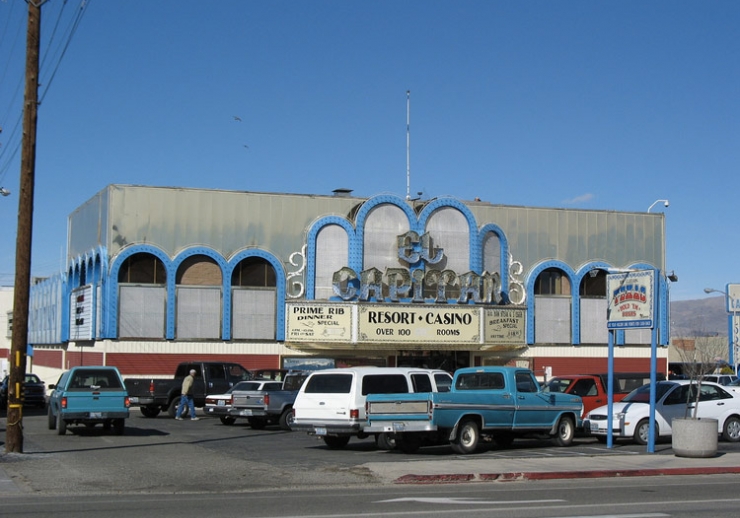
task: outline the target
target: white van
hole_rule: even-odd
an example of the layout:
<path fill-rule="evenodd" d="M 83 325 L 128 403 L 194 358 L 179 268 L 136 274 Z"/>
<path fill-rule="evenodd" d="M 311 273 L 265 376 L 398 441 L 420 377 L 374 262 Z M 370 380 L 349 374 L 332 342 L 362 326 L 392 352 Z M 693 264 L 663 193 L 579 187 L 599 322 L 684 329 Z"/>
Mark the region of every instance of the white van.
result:
<path fill-rule="evenodd" d="M 349 442 L 351 435 L 362 439 L 369 436 L 362 431 L 366 425 L 365 402 L 367 394 L 376 393 L 448 392 L 451 384 L 452 376 L 445 371 L 418 368 L 366 367 L 354 367 L 350 368 L 330 369 L 315 372 L 310 375 L 302 386 L 294 402 L 294 420 L 291 426 L 292 430 L 303 431 L 322 438 L 330 449 L 341 449 Z M 381 448 L 393 448 L 392 444 L 384 434 L 378 434 L 374 437 Z"/>

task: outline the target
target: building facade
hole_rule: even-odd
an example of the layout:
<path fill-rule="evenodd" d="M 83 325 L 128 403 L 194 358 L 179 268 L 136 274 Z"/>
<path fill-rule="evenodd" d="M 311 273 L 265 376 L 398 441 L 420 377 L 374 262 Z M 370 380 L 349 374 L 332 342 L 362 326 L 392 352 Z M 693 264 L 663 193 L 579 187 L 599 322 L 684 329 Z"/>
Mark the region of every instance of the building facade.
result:
<path fill-rule="evenodd" d="M 658 343 L 668 344 L 668 283 L 665 276 L 665 222 L 663 214 L 508 206 L 449 198 L 410 201 L 390 194 L 358 199 L 341 190 L 332 196 L 279 194 L 120 185 L 109 185 L 73 212 L 68 219 L 68 271 L 32 285 L 29 330 L 35 365 L 61 369 L 78 364 L 111 364 L 130 376 L 169 375 L 179 361 L 195 358 L 232 359 L 251 369 L 320 365 L 422 365 L 453 370 L 459 366 L 513 363 L 530 367 L 540 376 L 564 373 L 605 371 L 607 354 L 607 274 L 616 271 L 655 270 Z M 649 371 L 651 330 L 625 329 L 615 332 L 614 362 L 619 370 Z M 667 352 L 659 347 L 659 371 L 667 370 Z"/>

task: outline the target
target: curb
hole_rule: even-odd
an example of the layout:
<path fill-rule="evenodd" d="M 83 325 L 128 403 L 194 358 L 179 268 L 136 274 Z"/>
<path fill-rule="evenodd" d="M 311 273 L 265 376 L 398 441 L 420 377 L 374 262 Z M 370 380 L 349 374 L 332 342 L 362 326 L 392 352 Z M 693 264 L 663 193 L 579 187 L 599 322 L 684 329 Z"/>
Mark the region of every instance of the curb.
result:
<path fill-rule="evenodd" d="M 517 472 L 482 474 L 465 474 L 405 475 L 395 480 L 394 484 L 430 484 L 480 482 L 505 482 L 545 480 L 589 478 L 630 477 L 661 476 L 703 475 L 722 474 L 740 474 L 740 466 L 736 467 L 698 467 L 654 469 L 601 470 L 585 471 L 535 472 Z"/>

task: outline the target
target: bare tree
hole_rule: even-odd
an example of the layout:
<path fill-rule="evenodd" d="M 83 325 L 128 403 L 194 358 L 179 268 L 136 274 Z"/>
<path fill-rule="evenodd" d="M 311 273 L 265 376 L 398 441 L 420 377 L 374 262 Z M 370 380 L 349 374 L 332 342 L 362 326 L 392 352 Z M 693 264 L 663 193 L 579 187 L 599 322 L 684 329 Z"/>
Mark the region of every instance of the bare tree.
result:
<path fill-rule="evenodd" d="M 680 338 L 672 340 L 672 345 L 683 365 L 683 374 L 689 379 L 691 388 L 687 392 L 687 404 L 685 417 L 689 417 L 689 412 L 691 409 L 691 418 L 697 419 L 698 403 L 701 392 L 701 383 L 706 375 L 715 373 L 719 365 L 726 365 L 727 345 L 721 337 L 711 336 L 698 336 L 691 338 Z"/>

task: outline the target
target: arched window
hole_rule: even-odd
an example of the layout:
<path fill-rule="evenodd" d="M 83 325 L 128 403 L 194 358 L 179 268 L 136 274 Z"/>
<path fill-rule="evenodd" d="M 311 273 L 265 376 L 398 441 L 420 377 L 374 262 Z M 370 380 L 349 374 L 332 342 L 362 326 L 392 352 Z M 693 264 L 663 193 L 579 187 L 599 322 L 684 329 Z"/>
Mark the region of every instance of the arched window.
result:
<path fill-rule="evenodd" d="M 548 268 L 539 274 L 536 280 L 534 288 L 534 295 L 570 295 L 571 291 L 570 282 L 568 278 L 561 269 L 554 268 Z"/>
<path fill-rule="evenodd" d="M 119 270 L 118 278 L 119 286 L 119 328 L 118 332 L 119 338 L 156 338 L 160 339 L 165 337 L 166 290 L 166 270 L 161 260 L 152 254 L 146 253 L 137 253 L 125 259 Z"/>
<path fill-rule="evenodd" d="M 235 266 L 232 276 L 232 338 L 248 340 L 274 340 L 276 335 L 276 318 L 277 278 L 275 270 L 272 264 L 263 258 L 259 257 L 247 257 Z"/>
<path fill-rule="evenodd" d="M 118 279 L 118 283 L 147 284 L 166 284 L 166 271 L 160 259 L 153 255 L 148 253 L 137 253 L 125 259 L 119 270 Z"/>

